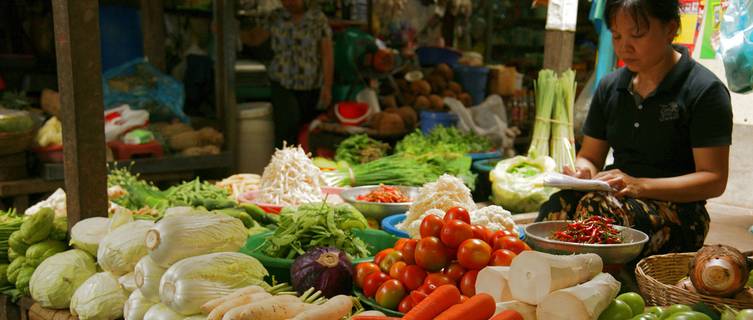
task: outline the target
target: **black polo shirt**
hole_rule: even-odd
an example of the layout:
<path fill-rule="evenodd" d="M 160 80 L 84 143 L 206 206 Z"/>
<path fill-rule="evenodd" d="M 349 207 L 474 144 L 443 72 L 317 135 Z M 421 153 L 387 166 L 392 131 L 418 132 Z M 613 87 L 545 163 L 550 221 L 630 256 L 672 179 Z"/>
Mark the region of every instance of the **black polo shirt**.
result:
<path fill-rule="evenodd" d="M 723 83 L 710 71 L 693 60 L 684 47 L 675 47 L 683 56 L 666 76 L 654 92 L 644 99 L 637 99 L 631 92 L 631 85 L 634 74 L 626 68 L 622 68 L 605 77 L 601 82 L 593 98 L 583 130 L 585 135 L 605 141 L 614 149 L 614 164 L 607 169 L 619 169 L 632 176 L 654 178 L 679 176 L 695 172 L 693 148 L 731 145 L 732 121 L 732 111 L 729 92 Z"/>

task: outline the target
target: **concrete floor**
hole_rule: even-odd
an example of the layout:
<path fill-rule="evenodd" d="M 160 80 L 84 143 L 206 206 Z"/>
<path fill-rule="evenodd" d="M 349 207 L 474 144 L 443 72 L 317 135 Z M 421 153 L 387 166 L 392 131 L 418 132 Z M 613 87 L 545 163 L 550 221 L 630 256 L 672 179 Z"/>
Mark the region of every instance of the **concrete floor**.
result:
<path fill-rule="evenodd" d="M 729 205 L 714 201 L 710 201 L 707 206 L 711 219 L 711 224 L 709 232 L 706 239 L 706 244 L 725 244 L 737 248 L 742 251 L 749 251 L 753 250 L 753 234 L 749 230 L 753 225 L 753 209 Z"/>

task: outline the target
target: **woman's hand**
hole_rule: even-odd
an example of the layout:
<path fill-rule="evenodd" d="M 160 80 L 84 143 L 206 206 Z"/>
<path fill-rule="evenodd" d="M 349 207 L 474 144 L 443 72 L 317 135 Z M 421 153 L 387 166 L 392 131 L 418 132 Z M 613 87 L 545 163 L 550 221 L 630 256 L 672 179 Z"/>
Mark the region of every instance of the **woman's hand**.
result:
<path fill-rule="evenodd" d="M 644 194 L 646 189 L 645 180 L 633 177 L 624 173 L 618 169 L 599 172 L 594 178 L 595 179 L 607 182 L 617 193 L 617 197 L 623 197 L 640 198 Z"/>
<path fill-rule="evenodd" d="M 591 172 L 588 168 L 578 167 L 575 169 L 565 166 L 567 167 L 563 167 L 563 174 L 577 178 L 584 179 L 591 179 Z"/>

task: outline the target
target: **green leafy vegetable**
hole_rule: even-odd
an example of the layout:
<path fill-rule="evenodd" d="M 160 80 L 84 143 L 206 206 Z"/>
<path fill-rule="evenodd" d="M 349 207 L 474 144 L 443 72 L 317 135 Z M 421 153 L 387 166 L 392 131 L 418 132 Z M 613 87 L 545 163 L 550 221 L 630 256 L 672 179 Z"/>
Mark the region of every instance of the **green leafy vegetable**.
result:
<path fill-rule="evenodd" d="M 424 154 L 429 153 L 462 153 L 485 152 L 492 149 L 493 145 L 488 138 L 471 133 L 465 133 L 454 127 L 437 126 L 428 135 L 424 135 L 421 131 L 417 130 L 407 136 L 396 145 L 396 153 Z"/>
<path fill-rule="evenodd" d="M 490 180 L 492 183 L 492 199 L 494 203 L 503 206 L 504 208 L 516 213 L 537 211 L 542 203 L 546 201 L 557 190 L 552 188 L 542 186 L 543 173 L 554 172 L 555 168 L 555 164 L 553 159 L 549 157 L 540 157 L 536 159 L 521 156 L 517 156 L 512 158 L 500 161 L 490 174 Z"/>
<path fill-rule="evenodd" d="M 386 155 L 390 148 L 388 144 L 376 140 L 369 137 L 365 134 L 356 134 L 358 135 L 353 135 L 341 142 L 336 151 L 335 160 L 340 161 L 344 161 L 350 164 L 356 164 L 367 163 L 383 157 Z"/>
<path fill-rule="evenodd" d="M 363 215 L 353 207 L 347 204 L 333 206 L 325 203 L 302 204 L 297 208 L 285 208 L 280 214 L 279 226 L 273 235 L 267 238 L 260 248 L 265 254 L 274 257 L 293 259 L 303 254 L 308 250 L 315 247 L 335 247 L 344 251 L 352 258 L 363 258 L 370 254 L 365 243 L 352 233 L 352 229 L 364 229 L 368 227 L 368 223 Z"/>

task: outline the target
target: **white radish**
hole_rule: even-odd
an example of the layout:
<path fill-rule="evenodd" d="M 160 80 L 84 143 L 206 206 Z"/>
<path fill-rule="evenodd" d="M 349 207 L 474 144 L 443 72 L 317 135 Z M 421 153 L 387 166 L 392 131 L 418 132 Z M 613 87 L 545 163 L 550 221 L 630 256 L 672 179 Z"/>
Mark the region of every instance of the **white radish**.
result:
<path fill-rule="evenodd" d="M 208 314 L 214 310 L 215 308 L 229 300 L 231 300 L 241 296 L 253 294 L 255 293 L 266 292 L 262 287 L 256 285 L 252 285 L 247 287 L 241 288 L 226 296 L 214 299 L 209 301 L 200 307 L 203 314 Z"/>
<path fill-rule="evenodd" d="M 328 301 L 321 305 L 308 309 L 294 317 L 293 320 L 322 320 L 341 319 L 349 314 L 353 306 L 353 302 L 351 297 L 343 295 L 338 295 L 328 300 Z"/>
<path fill-rule="evenodd" d="M 223 303 L 212 310 L 208 315 L 207 320 L 221 320 L 225 314 L 234 308 L 253 303 L 262 301 L 268 299 L 272 297 L 272 295 L 266 292 L 260 292 L 256 293 L 238 296 L 227 300 Z"/>
<path fill-rule="evenodd" d="M 495 302 L 501 302 L 513 300 L 510 288 L 509 289 L 508 279 L 509 267 L 490 266 L 484 268 L 478 273 L 475 285 L 475 294 L 484 293 L 488 294 L 494 298 Z"/>
<path fill-rule="evenodd" d="M 523 320 L 537 320 L 537 313 L 536 306 L 531 305 L 518 301 L 515 300 L 511 301 L 501 302 L 496 304 L 496 308 L 495 315 L 500 313 L 505 310 L 512 310 L 518 312 L 523 318 Z"/>
<path fill-rule="evenodd" d="M 272 297 L 262 301 L 239 307 L 233 309 L 224 315 L 223 320 L 254 320 L 258 319 L 271 320 L 285 320 L 294 317 L 305 309 L 306 305 L 298 297 L 286 295 Z"/>
<path fill-rule="evenodd" d="M 379 311 L 373 310 L 369 310 L 357 314 L 357 316 L 386 316 L 385 314 Z"/>
<path fill-rule="evenodd" d="M 566 256 L 555 255 L 532 251 L 524 251 L 513 260 L 508 275 L 510 289 L 514 299 L 533 305 L 537 305 L 550 293 L 556 290 L 570 287 L 588 281 L 601 272 L 603 265 L 602 259 L 598 255 L 589 253 L 585 254 Z"/>
<path fill-rule="evenodd" d="M 537 308 L 537 319 L 558 320 L 588 320 L 597 319 L 602 312 L 606 309 L 619 292 L 621 286 L 620 282 L 610 275 L 606 273 L 601 273 L 591 280 L 585 283 L 572 287 L 555 291 L 545 297 L 545 298 Z"/>

